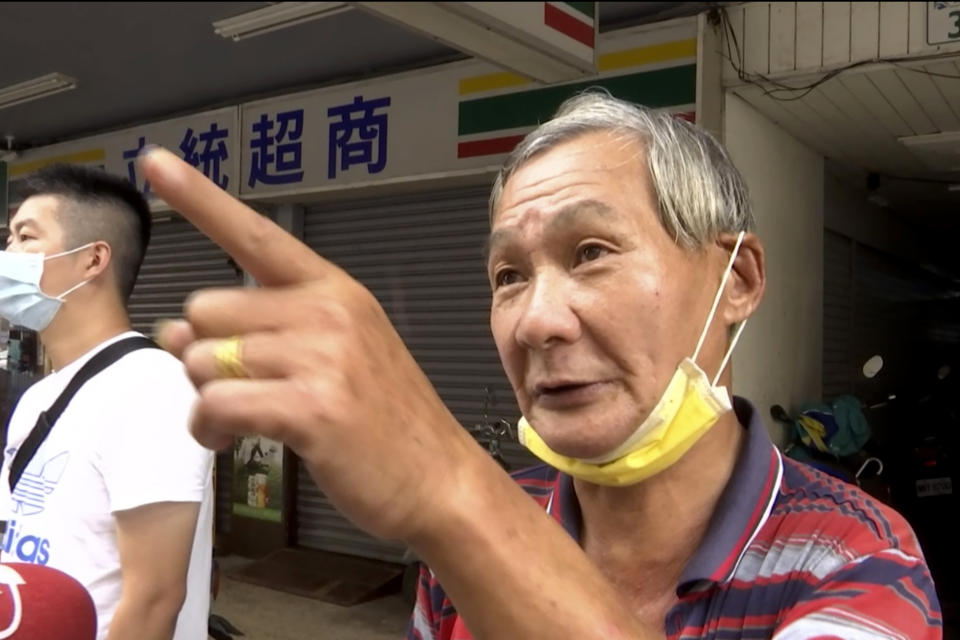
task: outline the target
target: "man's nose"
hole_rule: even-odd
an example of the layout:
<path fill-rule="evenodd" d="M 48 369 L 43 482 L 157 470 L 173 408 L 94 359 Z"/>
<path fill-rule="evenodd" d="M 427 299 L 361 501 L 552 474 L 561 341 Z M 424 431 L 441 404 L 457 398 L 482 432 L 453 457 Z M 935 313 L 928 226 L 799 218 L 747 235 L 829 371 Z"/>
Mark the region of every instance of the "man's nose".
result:
<path fill-rule="evenodd" d="M 575 292 L 571 282 L 561 274 L 551 273 L 537 275 L 526 292 L 515 336 L 518 343 L 529 348 L 545 349 L 556 343 L 573 342 L 579 338 L 581 331 L 580 320 L 573 309 Z"/>

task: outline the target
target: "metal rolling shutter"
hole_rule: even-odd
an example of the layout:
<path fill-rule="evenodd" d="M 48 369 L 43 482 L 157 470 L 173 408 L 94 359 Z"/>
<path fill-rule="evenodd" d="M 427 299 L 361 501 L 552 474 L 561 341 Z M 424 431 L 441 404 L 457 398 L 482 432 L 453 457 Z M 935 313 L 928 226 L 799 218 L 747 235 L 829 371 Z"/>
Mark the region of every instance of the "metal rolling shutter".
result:
<path fill-rule="evenodd" d="M 504 418 L 515 424 L 519 414 L 511 388 L 504 374 L 489 328 L 490 293 L 482 250 L 489 231 L 487 208 L 488 189 L 438 193 L 309 208 L 305 216 L 305 240 L 312 249 L 339 265 L 370 289 L 381 303 L 407 345 L 451 411 L 465 427 L 481 421 L 486 386 L 492 390 L 498 402 L 489 411 L 490 419 Z M 298 538 L 301 545 L 396 561 L 404 551 L 402 546 L 381 543 L 363 534 L 338 515 L 308 475 L 301 474 L 298 492 Z M 518 443 L 505 443 L 505 456 L 513 469 L 537 463 Z M 402 425 L 398 425 L 397 437 L 403 437 Z"/>
<path fill-rule="evenodd" d="M 136 283 L 128 304 L 128 308 L 133 329 L 151 336 L 153 324 L 160 319 L 182 317 L 183 303 L 188 295 L 199 288 L 242 286 L 242 274 L 238 273 L 226 253 L 212 242 L 191 224 L 176 214 L 169 218 L 155 219 L 150 242 Z M 217 455 L 216 527 L 218 532 L 229 532 L 232 491 L 232 458 L 230 450 Z"/>
<path fill-rule="evenodd" d="M 949 284 L 919 266 L 831 231 L 825 231 L 824 253 L 823 398 L 830 400 L 841 394 L 852 394 L 869 404 L 895 391 L 917 373 L 916 350 L 929 340 L 922 303 L 949 295 Z M 882 355 L 884 362 L 883 371 L 872 380 L 862 376 L 862 366 L 872 355 Z"/>
<path fill-rule="evenodd" d="M 822 386 L 823 398 L 828 399 L 853 392 L 853 376 L 856 372 L 852 370 L 852 343 L 854 332 L 854 301 L 853 262 L 854 256 L 853 243 L 850 238 L 825 229 L 824 238 L 823 325 Z"/>

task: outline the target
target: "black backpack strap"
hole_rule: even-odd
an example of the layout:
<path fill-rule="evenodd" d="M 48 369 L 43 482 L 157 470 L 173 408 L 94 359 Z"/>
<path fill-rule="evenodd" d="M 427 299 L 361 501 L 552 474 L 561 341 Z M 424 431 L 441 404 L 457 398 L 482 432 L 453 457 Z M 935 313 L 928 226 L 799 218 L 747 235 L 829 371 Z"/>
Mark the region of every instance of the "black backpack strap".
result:
<path fill-rule="evenodd" d="M 53 426 L 80 388 L 90 379 L 130 352 L 145 348 L 160 348 L 155 342 L 143 336 L 133 336 L 113 343 L 97 353 L 80 368 L 50 408 L 40 414 L 34 427 L 17 452 L 11 464 L 9 476 L 9 487 L 12 492 L 28 464 L 49 434 Z"/>

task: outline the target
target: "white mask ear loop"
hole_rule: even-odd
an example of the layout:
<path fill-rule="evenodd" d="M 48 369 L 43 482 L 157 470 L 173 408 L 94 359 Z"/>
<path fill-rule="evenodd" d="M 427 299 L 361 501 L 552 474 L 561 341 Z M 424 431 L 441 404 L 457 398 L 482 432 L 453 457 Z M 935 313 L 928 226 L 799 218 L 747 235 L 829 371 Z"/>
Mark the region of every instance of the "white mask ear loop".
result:
<path fill-rule="evenodd" d="M 746 324 L 746 319 L 739 324 L 739 325 L 732 339 L 729 347 L 723 359 L 716 375 L 712 382 L 712 386 L 715 387 L 721 375 L 726 367 L 743 330 Z"/>
<path fill-rule="evenodd" d="M 729 260 L 703 329 L 700 335 L 692 360 L 696 363 L 698 357 L 715 314 L 724 291 L 725 285 L 732 270 L 733 265 L 745 234 L 742 230 L 738 235 L 736 243 Z M 737 336 L 739 338 L 739 330 Z M 724 358 L 725 363 L 727 358 Z"/>
<path fill-rule="evenodd" d="M 91 242 L 74 249 L 47 256 L 44 257 L 44 261 L 60 257 L 81 251 L 82 250 L 95 245 L 95 242 Z M 75 291 L 89 282 L 91 280 L 89 279 L 79 283 L 57 296 L 54 297 L 62 301 L 64 297 Z"/>
<path fill-rule="evenodd" d="M 62 301 L 66 296 L 80 288 L 91 281 L 88 278 L 88 280 L 81 281 L 81 282 L 59 295 L 55 298 Z"/>
<path fill-rule="evenodd" d="M 93 242 L 87 243 L 74 249 L 65 251 L 55 254 L 47 256 L 44 256 L 44 261 L 72 254 L 80 251 L 92 246 L 97 243 Z"/>

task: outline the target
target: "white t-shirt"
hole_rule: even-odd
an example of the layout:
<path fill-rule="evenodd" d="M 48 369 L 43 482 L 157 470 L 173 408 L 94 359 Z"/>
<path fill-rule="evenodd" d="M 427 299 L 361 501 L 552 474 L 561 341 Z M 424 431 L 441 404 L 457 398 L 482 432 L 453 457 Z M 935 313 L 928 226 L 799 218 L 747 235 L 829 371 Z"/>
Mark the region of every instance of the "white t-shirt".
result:
<path fill-rule="evenodd" d="M 157 502 L 201 502 L 189 568 L 186 600 L 178 619 L 174 640 L 197 640 L 207 637 L 211 571 L 213 502 L 212 479 L 213 453 L 199 445 L 188 431 L 188 420 L 196 392 L 178 360 L 164 350 L 147 348 L 129 353 L 88 381 L 73 398 L 25 470 L 11 497 L 8 476 L 14 455 L 32 429 L 40 412 L 49 408 L 79 368 L 97 352 L 119 339 L 140 334 L 127 332 L 105 342 L 67 366 L 34 384 L 22 397 L 11 420 L 0 478 L 0 516 L 9 523 L 0 545 L 0 560 L 38 563 L 56 568 L 77 579 L 89 590 L 98 611 L 98 640 L 104 639 L 121 596 L 122 578 L 113 513 Z"/>

